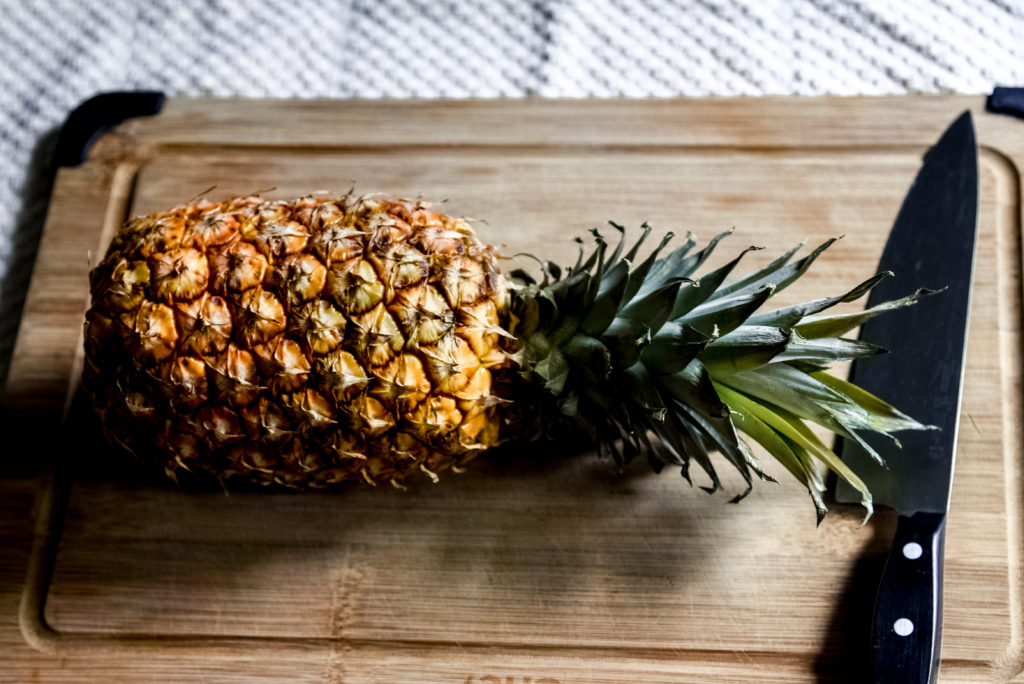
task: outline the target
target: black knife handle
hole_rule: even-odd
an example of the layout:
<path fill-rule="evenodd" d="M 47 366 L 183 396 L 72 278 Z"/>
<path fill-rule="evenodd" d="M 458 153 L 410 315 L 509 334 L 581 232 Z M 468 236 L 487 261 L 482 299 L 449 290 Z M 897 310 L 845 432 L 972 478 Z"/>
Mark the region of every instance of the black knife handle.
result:
<path fill-rule="evenodd" d="M 942 617 L 942 572 L 946 515 L 933 513 L 917 513 L 911 516 L 900 516 L 893 543 L 883 573 L 875 606 L 872 641 L 872 667 L 875 684 L 934 684 L 938 675 Z"/>

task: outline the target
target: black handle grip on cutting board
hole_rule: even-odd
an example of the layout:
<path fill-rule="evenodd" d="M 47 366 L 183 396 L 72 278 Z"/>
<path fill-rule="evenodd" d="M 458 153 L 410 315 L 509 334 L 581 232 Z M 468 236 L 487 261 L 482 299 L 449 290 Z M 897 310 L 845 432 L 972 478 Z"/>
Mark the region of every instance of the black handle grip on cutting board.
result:
<path fill-rule="evenodd" d="M 89 149 L 96 138 L 103 132 L 116 125 L 134 117 L 154 115 L 160 112 L 165 100 L 164 94 L 158 91 L 119 91 L 98 94 L 82 102 L 68 116 L 60 131 L 53 160 L 56 166 L 76 166 L 84 162 Z"/>
<path fill-rule="evenodd" d="M 917 513 L 911 516 L 900 516 L 893 543 L 883 573 L 875 606 L 872 642 L 872 670 L 874 684 L 932 684 L 936 681 L 939 665 L 942 616 L 942 573 L 946 514 Z"/>
<path fill-rule="evenodd" d="M 986 109 L 991 112 L 1013 116 L 1020 118 L 1024 118 L 1024 88 L 1018 87 L 996 87 L 986 100 Z"/>

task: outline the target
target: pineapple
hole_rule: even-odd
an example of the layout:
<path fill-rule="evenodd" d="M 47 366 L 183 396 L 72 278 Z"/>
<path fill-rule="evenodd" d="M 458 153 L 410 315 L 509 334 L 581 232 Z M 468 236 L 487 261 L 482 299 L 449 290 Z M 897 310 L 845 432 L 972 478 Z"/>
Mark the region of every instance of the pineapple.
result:
<path fill-rule="evenodd" d="M 880 312 L 913 304 L 924 292 L 853 314 L 825 315 L 822 311 L 864 295 L 884 274 L 869 279 L 845 294 L 763 313 L 763 304 L 801 276 L 829 243 L 794 261 L 794 249 L 759 271 L 728 281 L 743 255 L 697 279 L 695 275 L 726 233 L 699 250 L 693 238 L 663 257 L 670 234 L 644 260 L 637 257 L 651 227 L 627 250 L 624 228 L 613 250 L 595 229 L 595 250 L 565 271 L 542 260 L 539 280 L 521 269 L 502 274 L 495 249 L 480 242 L 466 221 L 441 214 L 420 201 L 348 197 L 270 201 L 248 196 L 219 203 L 204 201 L 129 221 L 117 232 L 105 257 L 91 273 L 92 304 L 86 316 L 84 386 L 111 441 L 134 454 L 155 456 L 172 478 L 184 471 L 296 488 L 321 488 L 353 480 L 402 486 L 407 479 L 461 470 L 480 453 L 507 441 L 537 439 L 565 428 L 588 435 L 599 452 L 621 464 L 643 454 L 655 469 L 675 465 L 689 481 L 693 461 L 707 474 L 709 492 L 722 488 L 711 454 L 716 452 L 741 473 L 749 492 L 755 477 L 770 479 L 739 432 L 759 444 L 807 487 L 820 519 L 824 514 L 822 467 L 830 468 L 859 488 L 870 514 L 871 494 L 807 425 L 808 420 L 852 440 L 863 430 L 886 433 L 923 427 L 884 402 L 825 371 L 832 362 L 879 354 L 880 348 L 841 336 Z"/>

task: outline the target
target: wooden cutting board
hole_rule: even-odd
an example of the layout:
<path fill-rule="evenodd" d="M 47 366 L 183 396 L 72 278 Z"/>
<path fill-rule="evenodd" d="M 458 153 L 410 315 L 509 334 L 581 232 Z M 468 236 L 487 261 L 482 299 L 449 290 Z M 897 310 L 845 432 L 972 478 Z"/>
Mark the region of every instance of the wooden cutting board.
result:
<path fill-rule="evenodd" d="M 883 510 L 862 526 L 862 510 L 839 506 L 819 528 L 807 495 L 776 466 L 781 485 L 763 483 L 739 506 L 689 487 L 675 473 L 652 474 L 640 463 L 621 474 L 592 455 L 515 454 L 407 493 L 359 488 L 336 494 L 188 493 L 109 468 L 93 434 L 74 424 L 65 445 L 78 467 L 45 614 L 54 632 L 28 630 L 40 652 L 26 645 L 13 618 L 33 535 L 29 519 L 43 480 L 11 477 L 0 481 L 0 542 L 13 551 L 0 561 L 0 677 L 21 681 L 281 681 L 478 684 L 863 681 L 872 597 L 895 517 Z M 751 243 L 767 247 L 749 263 L 768 260 L 799 241 L 843 235 L 799 284 L 779 296 L 781 304 L 843 291 L 873 272 L 893 219 L 926 149 L 961 110 L 973 109 L 981 145 L 981 220 L 964 402 L 947 542 L 942 683 L 1024 682 L 1022 575 L 1024 488 L 1021 459 L 1021 162 L 1024 158 L 1024 122 L 985 113 L 982 98 L 616 101 L 348 102 L 169 100 L 160 115 L 129 120 L 95 142 L 85 164 L 59 172 L 7 386 L 9 431 L 36 454 L 51 448 L 77 367 L 88 266 L 124 217 L 170 207 L 204 193 L 214 199 L 261 190 L 268 199 L 355 189 L 446 201 L 444 211 L 479 218 L 478 231 L 509 254 L 527 250 L 563 262 L 576 258 L 571 236 L 609 220 L 707 237 L 734 226 L 720 261 Z"/>

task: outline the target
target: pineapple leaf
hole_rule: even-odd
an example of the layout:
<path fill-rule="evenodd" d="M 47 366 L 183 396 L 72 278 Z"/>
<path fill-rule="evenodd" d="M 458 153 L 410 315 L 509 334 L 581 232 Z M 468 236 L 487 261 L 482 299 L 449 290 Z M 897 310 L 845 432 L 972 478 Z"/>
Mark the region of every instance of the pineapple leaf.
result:
<path fill-rule="evenodd" d="M 812 377 L 847 397 L 863 409 L 869 417 L 870 429 L 880 431 L 888 432 L 912 429 L 939 429 L 934 426 L 926 426 L 901 412 L 883 400 L 852 383 L 824 372 L 814 372 Z"/>
<path fill-rule="evenodd" d="M 822 474 L 827 467 L 862 491 L 864 507 L 871 513 L 871 499 L 863 484 L 808 427 L 814 423 L 862 445 L 868 453 L 880 459 L 858 433 L 872 431 L 892 438 L 891 432 L 924 427 L 880 399 L 825 372 L 833 363 L 885 353 L 875 345 L 842 336 L 874 315 L 911 305 L 931 291 L 927 290 L 853 314 L 822 315 L 830 306 L 859 299 L 889 273 L 877 273 L 840 296 L 819 299 L 759 314 L 759 310 L 775 293 L 798 279 L 835 240 L 827 241 L 795 261 L 799 246 L 764 267 L 727 284 L 750 247 L 695 282 L 690 278 L 730 231 L 717 236 L 696 252 L 693 236 L 666 256 L 660 256 L 672 237 L 670 233 L 636 266 L 637 253 L 652 229 L 645 223 L 641 237 L 629 247 L 623 227 L 610 223 L 621 234 L 613 249 L 596 229 L 591 231 L 596 243 L 565 276 L 542 261 L 543 283 L 516 275 L 509 329 L 525 342 L 509 354 L 525 377 L 551 393 L 558 420 L 573 421 L 596 443 L 599 453 L 621 464 L 643 454 L 657 472 L 666 464 L 679 465 L 681 475 L 690 482 L 691 464 L 696 462 L 710 478 L 709 493 L 723 487 L 711 458 L 716 451 L 738 471 L 748 485 L 733 501 L 750 492 L 755 475 L 770 480 L 748 445 L 759 444 L 807 489 L 820 521 L 826 512 Z"/>
<path fill-rule="evenodd" d="M 669 410 L 667 419 L 662 423 L 655 424 L 654 429 L 665 445 L 674 457 L 673 463 L 681 466 L 683 477 L 692 484 L 689 473 L 689 463 L 691 459 L 697 462 L 705 472 L 711 481 L 711 487 L 701 487 L 706 493 L 713 494 L 722 488 L 721 481 L 711 461 L 710 456 L 706 448 L 699 440 L 695 432 L 696 428 L 679 412 Z"/>
<path fill-rule="evenodd" d="M 666 407 L 656 386 L 644 364 L 636 363 L 626 369 L 618 376 L 622 381 L 623 386 L 630 400 L 630 404 L 642 410 L 652 421 L 665 421 Z"/>
<path fill-rule="evenodd" d="M 692 255 L 688 253 L 696 245 L 692 234 L 688 234 L 687 240 L 685 244 L 654 264 L 646 281 L 640 289 L 640 296 L 657 288 L 669 278 L 678 277 L 689 277 L 709 258 L 718 243 L 734 231 L 729 230 L 714 237 L 703 249 Z"/>
<path fill-rule="evenodd" d="M 791 341 L 792 332 L 764 326 L 748 326 L 744 325 L 730 333 L 712 341 L 700 355 L 701 362 L 705 364 L 713 374 L 717 371 L 732 372 L 750 370 L 764 365 L 786 353 Z"/>
<path fill-rule="evenodd" d="M 736 228 L 730 228 L 729 230 L 717 235 L 702 249 L 696 253 L 688 257 L 675 267 L 677 272 L 681 275 L 690 276 L 700 268 L 707 260 L 711 256 L 719 242 L 733 233 Z M 667 268 L 674 265 L 666 264 Z"/>
<path fill-rule="evenodd" d="M 532 286 L 537 284 L 537 282 L 533 276 L 524 269 L 520 268 L 517 268 L 509 272 L 509 279 L 514 283 L 521 286 Z"/>
<path fill-rule="evenodd" d="M 569 391 L 562 395 L 557 402 L 560 412 L 564 415 L 570 418 L 576 418 L 579 414 L 579 398 L 577 392 Z"/>
<path fill-rule="evenodd" d="M 716 326 L 721 336 L 727 335 L 745 322 L 774 292 L 772 286 L 767 286 L 756 292 L 752 293 L 744 293 L 729 297 L 712 299 L 699 306 L 676 320 L 709 334 Z"/>
<path fill-rule="evenodd" d="M 595 262 L 599 264 L 603 257 L 605 249 L 607 245 L 600 233 L 595 228 L 590 231 L 594 237 L 596 245 L 595 249 L 583 262 L 578 264 L 573 270 L 574 273 L 589 271 L 595 266 Z M 597 269 L 600 270 L 600 264 Z"/>
<path fill-rule="evenodd" d="M 557 326 L 550 336 L 553 343 L 558 345 L 569 339 L 576 331 L 581 323 L 584 310 L 584 305 L 590 285 L 590 275 L 585 271 L 579 271 L 574 273 L 567 278 L 556 283 L 550 288 L 561 317 L 557 321 Z"/>
<path fill-rule="evenodd" d="M 578 272 L 582 268 L 584 256 L 584 240 L 580 237 L 575 237 L 573 241 L 579 245 L 577 261 L 574 266 L 568 268 L 568 273 L 573 273 Z"/>
<path fill-rule="evenodd" d="M 755 251 L 762 248 L 751 246 L 744 250 L 733 260 L 712 272 L 702 277 L 690 287 L 681 289 L 678 295 L 673 309 L 670 318 L 677 318 L 689 312 L 694 308 L 704 302 L 715 294 L 729 274 L 739 263 L 743 256 L 751 251 Z"/>
<path fill-rule="evenodd" d="M 657 381 L 667 389 L 674 400 L 668 405 L 675 413 L 686 416 L 691 422 L 716 448 L 741 474 L 747 484 L 747 488 L 737 499 L 743 498 L 752 488 L 751 470 L 761 473 L 759 467 L 739 445 L 728 407 L 722 402 L 715 390 L 708 372 L 698 361 L 694 361 L 686 369 L 669 376 L 660 376 Z"/>
<path fill-rule="evenodd" d="M 626 288 L 629 265 L 628 261 L 623 260 L 614 266 L 604 277 L 596 298 L 581 325 L 581 331 L 591 335 L 598 335 L 608 328 L 617 315 L 622 298 Z"/>
<path fill-rule="evenodd" d="M 565 387 L 566 382 L 569 376 L 570 368 L 565 358 L 557 348 L 552 348 L 549 354 L 536 364 L 533 369 L 539 376 L 545 380 L 545 386 L 548 391 L 555 395 L 561 394 Z"/>
<path fill-rule="evenodd" d="M 623 259 L 630 262 L 635 262 L 639 249 L 653 229 L 647 222 L 644 222 L 641 227 L 643 232 L 637 241 L 629 251 L 624 255 Z M 618 228 L 622 228 L 613 222 L 612 225 Z"/>
<path fill-rule="evenodd" d="M 656 331 L 661 328 L 668 319 L 670 313 L 678 291 L 685 278 L 671 278 L 659 288 L 646 294 L 639 294 L 619 312 L 617 317 L 644 321 L 651 329 Z"/>
<path fill-rule="evenodd" d="M 822 426 L 839 435 L 858 442 L 877 462 L 882 463 L 881 456 L 857 435 L 857 430 L 869 430 L 894 439 L 888 432 L 903 429 L 921 429 L 920 424 L 900 420 L 892 416 L 878 415 L 820 379 L 784 363 L 765 365 L 755 371 L 721 375 L 718 380 L 722 383 Z"/>
<path fill-rule="evenodd" d="M 836 407 L 859 408 L 856 404 L 838 392 L 807 374 L 787 364 L 768 364 L 754 370 L 723 374 L 719 368 L 714 380 L 760 400 L 786 409 L 802 418 L 816 423 L 844 436 L 849 436 L 845 426 L 836 419 Z"/>
<path fill-rule="evenodd" d="M 595 267 L 591 276 L 591 286 L 585 308 L 589 308 L 598 291 L 603 276 L 605 271 L 605 260 L 607 249 L 607 243 L 598 231 L 595 229 L 591 231 L 598 246 L 596 251 L 597 257 L 597 262 Z"/>
<path fill-rule="evenodd" d="M 782 265 L 773 271 L 766 273 L 762 271 L 760 277 L 752 280 L 747 278 L 739 283 L 724 287 L 717 295 L 722 298 L 746 292 L 753 292 L 769 284 L 774 285 L 777 293 L 800 278 L 823 251 L 836 242 L 839 238 L 831 238 L 817 247 L 808 255 L 794 262 Z"/>
<path fill-rule="evenodd" d="M 824 483 L 814 467 L 808 461 L 807 452 L 756 416 L 746 404 L 746 398 L 725 386 L 718 384 L 714 385 L 722 400 L 733 410 L 733 420 L 737 427 L 759 444 L 807 488 L 817 511 L 817 524 L 822 522 L 827 512 L 822 496 L 825 489 Z"/>
<path fill-rule="evenodd" d="M 632 319 L 616 318 L 608 328 L 601 334 L 600 339 L 610 351 L 614 367 L 619 368 L 627 368 L 633 366 L 640 358 L 642 351 L 651 341 L 651 332 L 649 326 L 644 322 Z"/>
<path fill-rule="evenodd" d="M 795 329 L 803 337 L 808 339 L 823 337 L 838 337 L 859 326 L 869 319 L 882 313 L 895 310 L 916 304 L 923 297 L 939 293 L 944 290 L 919 289 L 911 295 L 895 300 L 891 300 L 859 312 L 821 316 L 812 316 L 803 320 Z"/>
<path fill-rule="evenodd" d="M 612 298 L 616 306 L 622 301 L 622 296 L 625 291 L 631 265 L 630 260 L 622 259 L 607 269 L 602 278 L 598 292 L 598 300 L 610 291 L 619 293 Z"/>
<path fill-rule="evenodd" d="M 792 342 L 774 360 L 778 362 L 807 361 L 826 366 L 831 362 L 844 361 L 880 355 L 888 353 L 884 348 L 863 341 L 838 338 L 822 338 L 805 340 L 794 333 Z"/>
<path fill-rule="evenodd" d="M 772 275 L 787 264 L 790 260 L 806 243 L 802 241 L 800 244 L 780 256 L 761 269 L 752 273 L 745 275 L 739 280 L 728 285 L 719 292 L 720 296 L 724 296 L 747 287 L 755 283 L 763 281 L 770 281 Z"/>
<path fill-rule="evenodd" d="M 613 252 L 608 258 L 607 264 L 612 265 L 617 264 L 625 243 L 625 235 L 626 231 L 623 226 L 612 221 L 608 221 L 610 226 L 619 233 L 619 240 Z M 610 270 L 611 266 L 608 267 Z"/>
<path fill-rule="evenodd" d="M 632 301 L 634 297 L 646 295 L 656 287 L 651 285 L 652 279 L 648 276 L 657 261 L 658 254 L 664 249 L 674 236 L 670 231 L 664 237 L 661 242 L 644 261 L 639 264 L 633 271 L 629 273 L 627 286 L 621 301 L 626 304 Z M 687 250 L 693 246 L 692 236 L 688 236 L 687 243 L 675 251 Z M 634 257 L 632 250 L 625 258 L 632 262 Z"/>
<path fill-rule="evenodd" d="M 612 369 L 611 355 L 607 347 L 599 340 L 586 334 L 578 333 L 569 340 L 564 349 L 564 357 L 575 372 L 591 377 L 592 381 L 587 384 L 594 384 L 592 380 L 606 381 Z"/>
<path fill-rule="evenodd" d="M 774 311 L 754 315 L 747 322 L 752 325 L 765 325 L 783 328 L 791 328 L 795 326 L 805 317 L 816 314 L 840 303 L 846 303 L 854 301 L 863 296 L 885 278 L 893 274 L 887 271 L 879 273 L 859 284 L 848 292 L 836 297 L 814 300 Z"/>
<path fill-rule="evenodd" d="M 551 283 L 560 280 L 561 274 L 561 269 L 555 263 L 548 260 L 542 260 L 533 254 L 525 252 L 513 254 L 513 258 L 524 257 L 533 260 L 539 265 L 544 276 L 544 278 L 539 285 L 540 288 L 547 288 Z M 519 268 L 512 271 L 510 275 L 513 281 L 521 285 L 531 286 L 537 284 L 536 279 L 530 275 L 523 269 Z"/>
<path fill-rule="evenodd" d="M 653 338 L 650 345 L 644 349 L 641 355 L 642 364 L 653 371 L 664 374 L 671 374 L 682 370 L 706 348 L 712 337 L 697 330 L 685 323 L 671 322 L 664 325 Z"/>
<path fill-rule="evenodd" d="M 865 522 L 873 512 L 872 497 L 865 484 L 839 457 L 820 441 L 814 433 L 795 415 L 779 407 L 770 407 L 739 392 L 730 392 L 728 387 L 724 387 L 723 397 L 728 397 L 728 402 L 731 407 L 754 416 L 799 447 L 819 460 L 850 484 L 861 493 L 861 503 L 866 510 Z M 716 384 L 716 389 L 723 386 Z"/>

